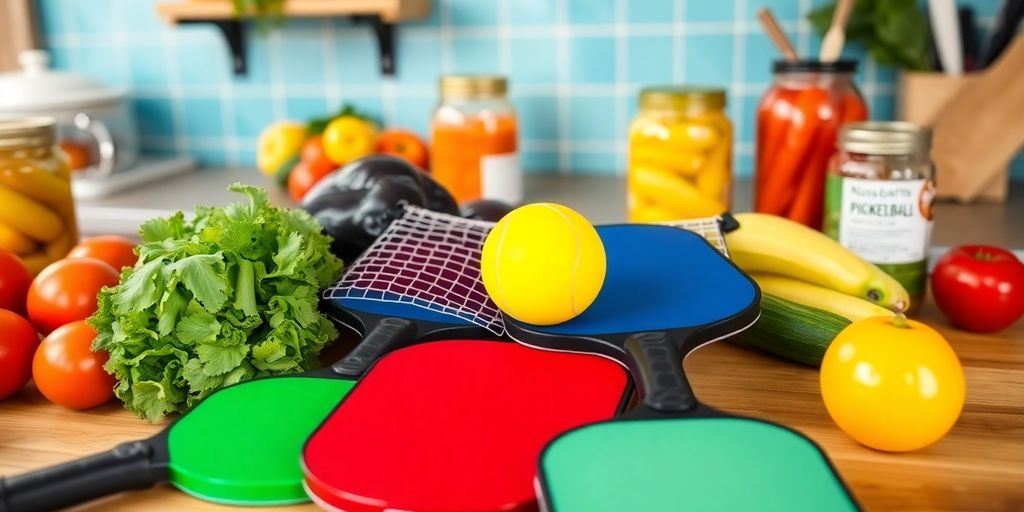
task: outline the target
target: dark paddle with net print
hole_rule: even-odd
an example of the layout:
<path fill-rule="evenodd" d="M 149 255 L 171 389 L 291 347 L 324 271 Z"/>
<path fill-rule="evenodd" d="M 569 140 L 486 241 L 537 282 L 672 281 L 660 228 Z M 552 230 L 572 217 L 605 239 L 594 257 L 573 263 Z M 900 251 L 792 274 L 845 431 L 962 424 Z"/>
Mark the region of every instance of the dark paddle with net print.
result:
<path fill-rule="evenodd" d="M 732 416 L 699 404 L 685 381 L 680 354 L 690 354 L 699 347 L 745 329 L 758 318 L 760 294 L 754 282 L 702 238 L 682 230 L 650 225 L 620 225 L 597 227 L 607 255 L 607 270 L 604 285 L 594 303 L 578 317 L 556 326 L 535 326 L 505 318 L 507 334 L 521 343 L 548 350 L 599 354 L 628 366 L 641 391 L 644 403 L 621 419 L 584 426 L 560 435 L 545 448 L 539 460 L 538 485 L 545 511 L 562 512 L 713 510 L 849 510 L 857 507 L 823 453 L 811 440 L 785 427 L 755 419 Z"/>
<path fill-rule="evenodd" d="M 472 271 L 480 266 L 470 258 L 478 252 L 490 225 L 459 232 L 454 239 L 439 224 L 424 229 L 417 216 L 421 212 L 413 211 L 397 221 L 346 272 L 341 281 L 324 294 L 328 315 L 366 336 L 347 358 L 330 367 L 294 376 L 268 378 L 237 384 L 212 394 L 151 439 L 123 443 L 109 451 L 50 468 L 0 479 L 0 512 L 54 510 L 126 490 L 145 488 L 168 481 L 184 492 L 204 500 L 235 505 L 276 505 L 309 501 L 301 483 L 300 452 L 305 439 L 380 355 L 417 340 L 457 337 L 488 338 L 501 333 L 501 318 Z M 380 274 L 392 277 L 385 281 L 378 278 Z"/>

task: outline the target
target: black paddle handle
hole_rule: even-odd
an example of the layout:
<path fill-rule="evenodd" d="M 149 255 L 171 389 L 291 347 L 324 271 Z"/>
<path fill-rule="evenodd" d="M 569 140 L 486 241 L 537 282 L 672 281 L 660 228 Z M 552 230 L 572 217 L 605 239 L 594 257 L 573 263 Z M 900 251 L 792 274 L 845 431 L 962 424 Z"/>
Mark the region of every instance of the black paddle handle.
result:
<path fill-rule="evenodd" d="M 168 480 L 169 473 L 166 466 L 154 463 L 152 447 L 144 441 L 134 441 L 121 444 L 110 450 L 74 461 L 24 474 L 0 479 L 0 512 L 37 512 L 61 509 L 126 490 L 144 489 Z"/>
<path fill-rule="evenodd" d="M 380 320 L 375 326 L 353 350 L 342 360 L 332 366 L 332 370 L 341 377 L 357 379 L 362 376 L 373 362 L 383 355 L 395 349 L 411 343 L 416 339 L 417 331 L 417 326 L 413 321 L 393 317 Z"/>
<path fill-rule="evenodd" d="M 650 332 L 630 335 L 624 344 L 635 376 L 645 405 L 649 408 L 663 413 L 675 413 L 684 412 L 694 408 L 697 403 L 683 372 L 681 356 L 672 341 L 667 334 L 659 332 Z"/>

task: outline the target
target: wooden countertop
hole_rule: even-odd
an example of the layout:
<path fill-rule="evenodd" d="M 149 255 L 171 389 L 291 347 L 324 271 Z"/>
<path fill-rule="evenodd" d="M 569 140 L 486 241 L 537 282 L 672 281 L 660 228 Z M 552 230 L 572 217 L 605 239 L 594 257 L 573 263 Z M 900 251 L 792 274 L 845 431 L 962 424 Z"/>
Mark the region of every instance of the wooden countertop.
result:
<path fill-rule="evenodd" d="M 932 305 L 925 304 L 918 316 L 944 333 L 963 362 L 967 380 L 967 401 L 962 415 L 950 434 L 934 446 L 914 453 L 889 454 L 862 447 L 840 431 L 829 418 L 819 397 L 817 371 L 724 342 L 701 348 L 685 362 L 689 378 L 700 400 L 723 410 L 760 417 L 794 427 L 821 444 L 866 510 L 1024 510 L 1024 320 L 996 335 L 977 335 L 951 329 Z M 15 397 L 0 403 L 0 474 L 6 475 L 54 464 L 109 448 L 119 442 L 149 436 L 161 428 L 134 417 L 114 402 L 88 412 L 71 411 L 46 402 L 31 386 Z M 122 494 L 79 508 L 84 511 L 165 511 L 240 510 L 197 501 L 165 485 L 146 491 Z M 353 345 L 347 339 L 325 356 L 335 358 Z M 301 512 L 316 509 L 311 505 L 259 509 Z"/>

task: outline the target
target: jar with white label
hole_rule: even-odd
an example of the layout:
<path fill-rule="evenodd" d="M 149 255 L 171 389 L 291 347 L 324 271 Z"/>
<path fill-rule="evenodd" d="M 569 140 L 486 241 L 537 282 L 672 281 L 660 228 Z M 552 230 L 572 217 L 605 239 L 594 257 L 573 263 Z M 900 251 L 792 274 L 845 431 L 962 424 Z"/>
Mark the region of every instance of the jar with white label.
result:
<path fill-rule="evenodd" d="M 862 122 L 843 125 L 838 136 L 838 151 L 832 160 L 826 182 L 825 207 L 825 232 L 846 247 L 891 275 L 905 287 L 911 296 L 911 307 L 916 306 L 924 295 L 927 279 L 927 256 L 932 225 L 932 206 L 935 193 L 934 169 L 929 157 L 930 133 L 919 125 L 903 122 Z"/>
<path fill-rule="evenodd" d="M 504 76 L 486 75 L 445 75 L 440 78 L 441 101 L 434 113 L 431 125 L 431 173 L 461 203 L 479 199 L 496 199 L 515 204 L 522 200 L 522 175 L 518 153 L 517 120 L 514 108 L 507 98 L 507 80 Z"/>

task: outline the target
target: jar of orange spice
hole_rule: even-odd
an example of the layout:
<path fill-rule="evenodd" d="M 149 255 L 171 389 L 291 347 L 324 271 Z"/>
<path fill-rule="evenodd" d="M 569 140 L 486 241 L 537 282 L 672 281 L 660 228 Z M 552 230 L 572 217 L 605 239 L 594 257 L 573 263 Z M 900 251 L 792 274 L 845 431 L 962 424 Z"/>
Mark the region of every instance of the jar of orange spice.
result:
<path fill-rule="evenodd" d="M 441 100 L 433 116 L 431 132 L 431 173 L 461 203 L 482 198 L 502 200 L 514 204 L 522 200 L 522 176 L 517 148 L 517 122 L 515 112 L 506 95 L 507 81 L 505 77 L 490 75 L 447 75 L 440 79 Z"/>

